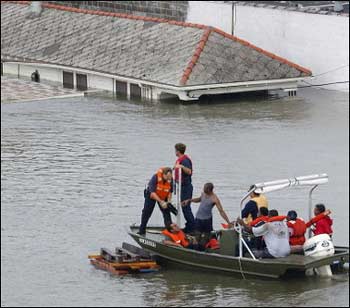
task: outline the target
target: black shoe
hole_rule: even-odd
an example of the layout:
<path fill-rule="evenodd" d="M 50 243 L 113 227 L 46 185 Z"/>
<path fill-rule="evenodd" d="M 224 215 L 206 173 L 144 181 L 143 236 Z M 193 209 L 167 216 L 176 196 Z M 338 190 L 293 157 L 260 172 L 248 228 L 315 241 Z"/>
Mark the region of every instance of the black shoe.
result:
<path fill-rule="evenodd" d="M 145 236 L 146 233 L 142 233 L 139 231 L 136 233 L 141 236 Z"/>

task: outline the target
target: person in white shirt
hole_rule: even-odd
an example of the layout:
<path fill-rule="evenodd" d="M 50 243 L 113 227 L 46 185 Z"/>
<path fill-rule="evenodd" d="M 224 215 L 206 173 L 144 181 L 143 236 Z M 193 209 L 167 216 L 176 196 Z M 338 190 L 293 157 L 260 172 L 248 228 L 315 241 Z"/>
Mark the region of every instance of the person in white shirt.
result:
<path fill-rule="evenodd" d="M 255 237 L 263 236 L 266 246 L 266 248 L 262 250 L 253 250 L 253 254 L 254 254 L 256 258 L 279 258 L 288 256 L 290 253 L 289 236 L 289 232 L 288 227 L 285 221 L 281 220 L 274 221 L 268 222 L 258 227 L 252 227 L 246 224 L 245 224 L 243 220 L 238 218 L 236 222 L 243 226 L 246 231 L 254 234 Z M 268 215 L 270 218 L 278 215 L 278 210 L 270 210 Z"/>

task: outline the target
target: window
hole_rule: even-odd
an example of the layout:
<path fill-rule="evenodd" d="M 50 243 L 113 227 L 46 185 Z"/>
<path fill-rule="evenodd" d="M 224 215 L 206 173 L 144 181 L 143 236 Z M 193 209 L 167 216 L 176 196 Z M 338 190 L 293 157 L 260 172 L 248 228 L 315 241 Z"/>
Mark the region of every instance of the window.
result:
<path fill-rule="evenodd" d="M 68 88 L 73 89 L 74 87 L 73 77 L 73 73 L 71 72 L 69 72 L 63 71 L 63 86 L 64 88 Z"/>
<path fill-rule="evenodd" d="M 127 96 L 127 83 L 125 82 L 120 81 L 116 81 L 116 92 L 117 96 Z"/>
<path fill-rule="evenodd" d="M 141 98 L 141 88 L 136 84 L 130 84 L 130 97 L 133 98 Z"/>
<path fill-rule="evenodd" d="M 82 91 L 87 90 L 87 75 L 83 74 L 76 74 L 76 85 L 77 89 Z"/>

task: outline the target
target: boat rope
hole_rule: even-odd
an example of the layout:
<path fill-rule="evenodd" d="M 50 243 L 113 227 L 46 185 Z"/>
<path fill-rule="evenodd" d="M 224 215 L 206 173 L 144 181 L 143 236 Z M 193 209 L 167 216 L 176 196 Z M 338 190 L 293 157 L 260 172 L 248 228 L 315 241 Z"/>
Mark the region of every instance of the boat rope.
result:
<path fill-rule="evenodd" d="M 239 263 L 240 271 L 243 279 L 246 280 L 245 276 L 243 272 L 241 261 L 241 260 L 240 256 L 238 259 Z"/>

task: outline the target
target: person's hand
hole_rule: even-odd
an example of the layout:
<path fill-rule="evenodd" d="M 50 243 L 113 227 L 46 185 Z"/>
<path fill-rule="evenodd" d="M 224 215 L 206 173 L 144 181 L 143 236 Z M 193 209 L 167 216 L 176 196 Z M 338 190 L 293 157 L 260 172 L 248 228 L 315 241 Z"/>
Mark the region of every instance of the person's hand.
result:
<path fill-rule="evenodd" d="M 331 214 L 331 210 L 327 209 L 324 213 L 324 215 L 330 215 Z"/>
<path fill-rule="evenodd" d="M 182 168 L 183 166 L 181 164 L 177 163 L 175 166 L 175 168 Z"/>
<path fill-rule="evenodd" d="M 237 224 L 242 225 L 244 224 L 244 222 L 241 218 L 237 218 L 236 221 Z"/>
<path fill-rule="evenodd" d="M 165 209 L 169 206 L 167 206 L 167 202 L 163 201 L 162 202 L 161 200 L 160 205 L 163 209 Z"/>
<path fill-rule="evenodd" d="M 234 226 L 234 222 L 230 222 L 229 224 L 228 222 L 228 228 L 233 228 Z"/>
<path fill-rule="evenodd" d="M 186 199 L 188 200 L 184 200 L 181 204 L 183 207 L 189 204 L 190 200 L 191 199 Z"/>

